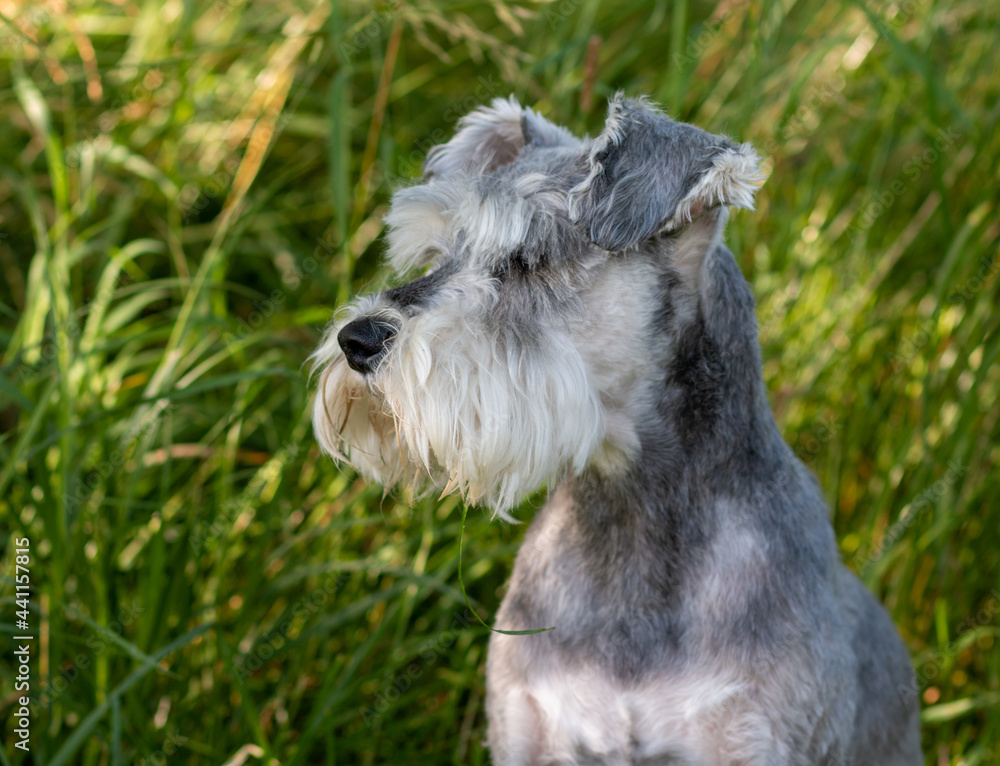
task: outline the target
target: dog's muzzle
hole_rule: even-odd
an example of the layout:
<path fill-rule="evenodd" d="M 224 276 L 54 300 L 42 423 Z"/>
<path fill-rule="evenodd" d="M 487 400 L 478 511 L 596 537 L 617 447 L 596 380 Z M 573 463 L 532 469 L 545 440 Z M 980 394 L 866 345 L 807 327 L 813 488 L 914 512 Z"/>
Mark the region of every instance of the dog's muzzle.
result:
<path fill-rule="evenodd" d="M 382 356 L 388 348 L 396 334 L 396 328 L 388 323 L 367 317 L 363 317 L 352 321 L 343 327 L 337 335 L 338 342 L 344 353 L 349 366 L 359 373 L 366 374 L 373 372 Z"/>

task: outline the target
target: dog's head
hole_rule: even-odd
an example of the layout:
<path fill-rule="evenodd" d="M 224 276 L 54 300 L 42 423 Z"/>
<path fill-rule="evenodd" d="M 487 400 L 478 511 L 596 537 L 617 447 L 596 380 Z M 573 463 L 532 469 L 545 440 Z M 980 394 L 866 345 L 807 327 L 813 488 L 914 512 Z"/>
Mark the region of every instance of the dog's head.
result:
<path fill-rule="evenodd" d="M 603 134 L 584 141 L 513 101 L 498 99 L 464 117 L 454 138 L 429 152 L 420 184 L 396 192 L 387 216 L 390 264 L 399 275 L 420 275 L 405 285 L 359 299 L 340 315 L 313 356 L 320 379 L 313 415 L 315 432 L 325 451 L 389 487 L 402 481 L 460 491 L 469 502 L 483 501 L 502 514 L 546 482 L 590 468 L 606 472 L 619 471 L 640 453 L 644 420 L 656 406 L 658 371 L 671 348 L 670 324 L 679 312 L 696 312 L 699 257 L 720 238 L 727 205 L 751 207 L 758 179 L 757 158 L 749 147 L 669 119 L 643 100 L 628 100 L 613 98 Z"/>

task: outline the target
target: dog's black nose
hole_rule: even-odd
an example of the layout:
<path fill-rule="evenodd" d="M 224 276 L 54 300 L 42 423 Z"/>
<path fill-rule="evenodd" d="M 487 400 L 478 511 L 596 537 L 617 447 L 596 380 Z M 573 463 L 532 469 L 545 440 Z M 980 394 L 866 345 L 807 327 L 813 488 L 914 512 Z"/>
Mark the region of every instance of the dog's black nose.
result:
<path fill-rule="evenodd" d="M 338 342 L 344 352 L 348 365 L 357 372 L 367 374 L 374 370 L 380 357 L 388 347 L 396 332 L 392 325 L 368 317 L 364 317 L 350 322 L 342 328 L 338 334 Z"/>

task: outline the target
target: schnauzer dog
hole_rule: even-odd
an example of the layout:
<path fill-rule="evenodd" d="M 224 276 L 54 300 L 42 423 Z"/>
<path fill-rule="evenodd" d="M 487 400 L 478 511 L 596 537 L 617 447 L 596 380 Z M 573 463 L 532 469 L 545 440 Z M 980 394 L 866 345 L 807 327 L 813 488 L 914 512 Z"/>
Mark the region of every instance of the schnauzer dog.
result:
<path fill-rule="evenodd" d="M 548 485 L 550 496 L 526 533 L 496 625 L 510 632 L 555 626 L 555 630 L 528 635 L 492 634 L 487 665 L 488 741 L 497 764 L 648 764 L 742 766 L 915 766 L 921 762 L 915 685 L 907 652 L 885 611 L 840 560 L 818 483 L 782 440 L 763 384 L 753 296 L 722 236 L 730 206 L 749 208 L 762 180 L 753 148 L 671 120 L 645 100 L 612 98 L 604 131 L 595 139 L 580 139 L 512 100 L 499 100 L 464 117 L 454 138 L 430 151 L 420 183 L 396 192 L 388 216 L 388 258 L 398 274 L 422 274 L 406 285 L 359 299 L 334 324 L 313 357 L 321 376 L 312 419 L 323 450 L 388 487 L 401 483 L 457 491 L 469 503 L 483 502 L 505 518 L 525 494 Z"/>

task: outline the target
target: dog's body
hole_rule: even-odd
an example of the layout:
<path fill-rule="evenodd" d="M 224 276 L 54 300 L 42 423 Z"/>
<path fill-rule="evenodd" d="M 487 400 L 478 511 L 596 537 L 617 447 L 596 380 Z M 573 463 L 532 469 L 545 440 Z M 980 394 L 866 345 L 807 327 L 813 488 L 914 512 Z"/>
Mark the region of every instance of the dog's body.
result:
<path fill-rule="evenodd" d="M 440 482 L 505 514 L 525 493 L 547 483 L 556 488 L 528 531 L 496 624 L 502 630 L 556 629 L 532 635 L 493 634 L 487 670 L 489 741 L 497 764 L 670 764 L 674 766 L 915 766 L 921 762 L 913 677 L 906 652 L 885 612 L 839 561 L 826 508 L 814 479 L 785 445 L 775 424 L 762 379 L 752 295 L 722 237 L 728 205 L 749 207 L 759 178 L 751 149 L 669 120 L 644 102 L 614 100 L 604 134 L 584 142 L 511 101 L 472 113 L 453 140 L 431 152 L 426 183 L 397 193 L 390 216 L 390 256 L 399 270 L 432 264 L 429 275 L 361 302 L 316 352 L 324 371 L 313 420 L 323 448 L 389 485 L 405 480 Z"/>

